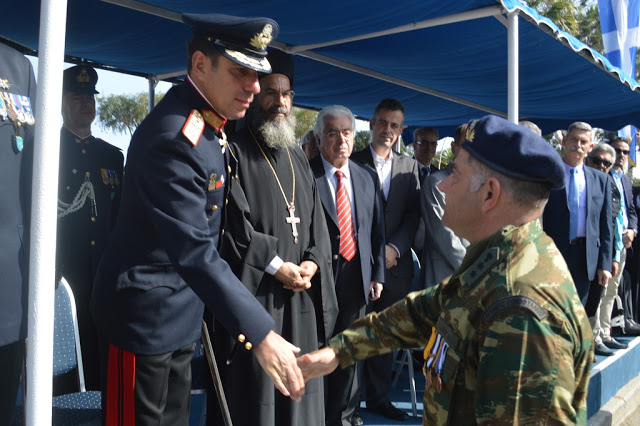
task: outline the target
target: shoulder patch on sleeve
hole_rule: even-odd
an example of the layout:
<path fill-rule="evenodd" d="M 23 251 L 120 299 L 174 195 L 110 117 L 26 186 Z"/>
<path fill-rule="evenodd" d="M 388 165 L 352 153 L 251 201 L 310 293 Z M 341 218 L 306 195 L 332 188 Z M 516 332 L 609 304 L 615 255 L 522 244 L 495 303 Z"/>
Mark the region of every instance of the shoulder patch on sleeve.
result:
<path fill-rule="evenodd" d="M 485 322 L 491 322 L 495 316 L 497 314 L 506 309 L 513 308 L 523 308 L 528 310 L 534 314 L 539 321 L 544 320 L 548 315 L 548 311 L 533 300 L 525 296 L 510 296 L 499 300 L 487 308 L 483 314 L 482 317 Z"/>

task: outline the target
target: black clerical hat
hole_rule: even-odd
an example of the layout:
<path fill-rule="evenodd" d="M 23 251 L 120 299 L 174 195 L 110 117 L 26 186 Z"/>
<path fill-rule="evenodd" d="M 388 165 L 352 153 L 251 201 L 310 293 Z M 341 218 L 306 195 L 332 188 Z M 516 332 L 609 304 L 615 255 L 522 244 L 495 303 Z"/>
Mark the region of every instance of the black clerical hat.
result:
<path fill-rule="evenodd" d="M 95 94 L 100 93 L 95 89 L 98 79 L 98 75 L 94 68 L 84 65 L 78 65 L 65 70 L 63 74 L 63 91 L 74 92 L 72 93 Z"/>
<path fill-rule="evenodd" d="M 253 18 L 245 18 L 219 14 L 182 14 L 183 22 L 192 27 L 194 40 L 198 39 L 205 40 L 213 44 L 227 59 L 253 70 L 266 73 L 271 72 L 271 67 L 266 57 L 267 53 L 266 46 L 278 35 L 279 27 L 276 22 L 268 18 L 259 17 Z"/>
<path fill-rule="evenodd" d="M 294 62 L 292 56 L 280 50 L 272 49 L 268 51 L 267 59 L 271 65 L 272 69 L 271 73 L 276 74 L 282 74 L 289 78 L 291 88 L 295 87 L 294 86 Z"/>

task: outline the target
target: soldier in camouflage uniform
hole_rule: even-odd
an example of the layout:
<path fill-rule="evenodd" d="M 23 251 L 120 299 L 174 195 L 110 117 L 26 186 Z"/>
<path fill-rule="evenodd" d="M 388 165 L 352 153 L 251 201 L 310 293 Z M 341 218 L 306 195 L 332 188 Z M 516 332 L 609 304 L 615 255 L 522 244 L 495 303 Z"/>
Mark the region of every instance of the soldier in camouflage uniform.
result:
<path fill-rule="evenodd" d="M 542 231 L 539 219 L 551 189 L 564 186 L 564 173 L 560 158 L 543 139 L 526 129 L 494 116 L 488 116 L 470 125 L 463 147 L 453 167 L 453 173 L 439 185 L 448 198 L 442 223 L 471 242 L 461 266 L 451 278 L 437 286 L 411 294 L 385 311 L 362 318 L 329 342 L 331 346 L 298 359 L 306 379 L 392 349 L 425 346 L 425 368 L 426 382 L 423 424 L 586 424 L 586 396 L 593 357 L 593 335 L 565 262 L 552 240 Z"/>

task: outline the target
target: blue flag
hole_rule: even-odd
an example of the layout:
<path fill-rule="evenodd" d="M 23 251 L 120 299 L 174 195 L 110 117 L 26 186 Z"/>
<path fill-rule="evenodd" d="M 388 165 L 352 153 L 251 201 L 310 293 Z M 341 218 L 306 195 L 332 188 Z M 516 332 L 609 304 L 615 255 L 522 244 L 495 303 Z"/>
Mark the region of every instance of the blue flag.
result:
<path fill-rule="evenodd" d="M 637 128 L 632 125 L 628 125 L 618 131 L 618 136 L 626 138 L 630 141 L 629 146 L 629 150 L 630 150 L 628 158 L 629 161 L 633 167 L 636 167 L 636 156 L 637 146 L 636 142 L 637 138 Z"/>
<path fill-rule="evenodd" d="M 635 79 L 636 71 L 636 59 L 637 49 L 640 44 L 640 0 L 598 0 L 602 36 L 606 57 L 613 65 L 618 67 L 629 76 Z"/>

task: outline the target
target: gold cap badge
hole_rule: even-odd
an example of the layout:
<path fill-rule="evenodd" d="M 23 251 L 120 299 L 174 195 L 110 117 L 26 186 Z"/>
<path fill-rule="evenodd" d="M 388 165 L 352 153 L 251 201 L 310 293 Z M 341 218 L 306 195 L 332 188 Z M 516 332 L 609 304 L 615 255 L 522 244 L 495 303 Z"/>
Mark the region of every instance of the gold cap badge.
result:
<path fill-rule="evenodd" d="M 256 48 L 260 50 L 264 50 L 268 44 L 272 41 L 272 36 L 273 28 L 271 24 L 266 24 L 261 32 L 257 34 L 250 40 L 250 44 Z"/>

